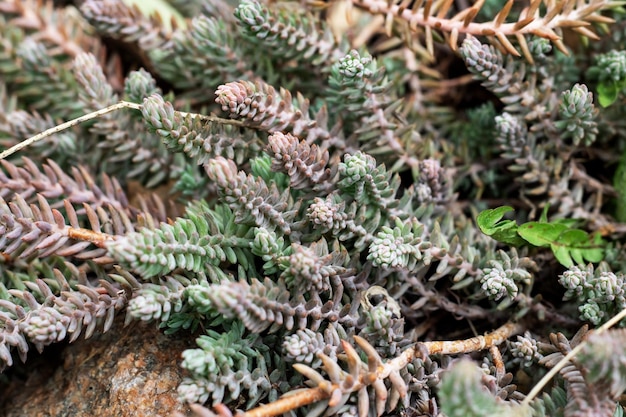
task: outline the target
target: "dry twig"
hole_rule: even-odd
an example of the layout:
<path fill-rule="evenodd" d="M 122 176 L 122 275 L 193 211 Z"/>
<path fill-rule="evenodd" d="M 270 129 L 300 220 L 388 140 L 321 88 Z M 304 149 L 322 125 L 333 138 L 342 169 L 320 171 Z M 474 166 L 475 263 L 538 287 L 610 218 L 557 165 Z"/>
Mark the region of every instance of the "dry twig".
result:
<path fill-rule="evenodd" d="M 364 386 L 370 385 L 377 379 L 381 380 L 387 378 L 391 373 L 396 372 L 406 367 L 412 360 L 425 352 L 429 355 L 436 354 L 452 355 L 453 354 L 468 353 L 491 348 L 500 344 L 510 337 L 523 331 L 523 326 L 518 323 L 509 322 L 494 331 L 485 335 L 463 340 L 421 342 L 403 351 L 401 355 L 379 366 L 375 374 L 362 374 L 357 382 L 352 388 L 353 393 Z M 332 394 L 341 388 L 336 384 L 325 386 L 321 384 L 316 387 L 295 391 L 271 403 L 260 406 L 250 411 L 237 413 L 234 417 L 269 417 L 278 416 L 301 407 L 330 398 L 329 406 L 332 406 Z M 368 361 L 373 353 L 368 350 L 373 349 L 366 341 L 358 336 L 354 336 L 355 341 L 368 355 Z M 233 416 L 221 406 L 216 408 L 219 416 L 224 417 Z M 355 349 L 345 341 L 341 341 L 346 354 Z"/>
<path fill-rule="evenodd" d="M 566 355 L 562 358 L 560 362 L 551 369 L 533 388 L 529 394 L 527 395 L 522 403 L 523 406 L 529 406 L 531 402 L 541 391 L 546 384 L 562 369 L 567 365 L 569 361 L 581 351 L 587 342 L 583 340 Z M 595 331 L 598 334 L 603 332 L 611 328 L 625 317 L 626 317 L 626 309 L 624 309 Z"/>
<path fill-rule="evenodd" d="M 0 153 L 0 160 L 6 158 L 16 152 L 48 137 L 61 132 L 72 127 L 87 121 L 91 120 L 120 109 L 128 108 L 136 110 L 142 110 L 142 105 L 135 103 L 124 101 L 120 102 L 107 107 L 84 115 L 46 130 L 45 131 L 31 137 Z M 178 112 L 184 117 L 190 115 L 211 122 L 241 126 L 244 124 L 240 121 L 220 118 L 213 115 L 209 116 L 192 113 Z"/>
<path fill-rule="evenodd" d="M 447 1 L 419 0 L 409 7 L 410 2 L 404 1 L 370 0 L 352 0 L 354 5 L 367 10 L 371 13 L 397 19 L 406 22 L 413 32 L 419 27 L 423 28 L 426 36 L 426 45 L 430 55 L 434 54 L 433 30 L 443 33 L 450 46 L 456 50 L 460 34 L 470 34 L 476 36 L 485 36 L 500 49 L 517 56 L 522 55 L 508 38 L 514 37 L 527 60 L 531 56 L 524 36 L 533 35 L 548 39 L 559 49 L 567 54 L 567 50 L 557 30 L 567 28 L 593 40 L 599 38 L 589 27 L 593 23 L 612 23 L 613 19 L 597 14 L 601 10 L 613 7 L 617 4 L 609 0 L 592 0 L 588 3 L 575 0 L 569 0 L 556 2 L 543 0 L 534 0 L 521 12 L 517 21 L 505 22 L 515 0 L 509 0 L 491 22 L 473 22 L 485 1 L 478 1 L 471 7 L 462 11 L 451 17 L 447 17 L 453 2 Z M 539 9 L 543 4 L 545 8 L 544 16 L 539 16 Z"/>

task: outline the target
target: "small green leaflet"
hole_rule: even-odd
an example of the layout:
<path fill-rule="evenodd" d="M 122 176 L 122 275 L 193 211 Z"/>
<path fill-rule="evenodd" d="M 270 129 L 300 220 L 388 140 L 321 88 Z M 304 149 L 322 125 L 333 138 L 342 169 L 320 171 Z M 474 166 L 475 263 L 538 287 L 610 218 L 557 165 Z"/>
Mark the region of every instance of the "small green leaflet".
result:
<path fill-rule="evenodd" d="M 525 244 L 525 241 L 517 233 L 517 225 L 515 221 L 511 220 L 502 220 L 502 219 L 506 213 L 514 211 L 513 207 L 507 206 L 504 206 L 493 209 L 484 210 L 477 216 L 477 222 L 478 226 L 483 233 L 494 238 L 498 241 L 504 243 L 514 246 L 521 246 Z"/>
<path fill-rule="evenodd" d="M 556 224 L 535 222 L 529 222 L 519 226 L 517 232 L 525 241 L 535 246 L 541 247 L 548 246 L 559 238 L 568 228 L 567 226 L 560 224 Z"/>
<path fill-rule="evenodd" d="M 598 84 L 597 89 L 597 96 L 599 104 L 603 107 L 608 107 L 615 103 L 618 98 L 619 94 L 626 88 L 626 80 L 621 80 L 617 81 L 611 80 L 602 81 Z"/>
<path fill-rule="evenodd" d="M 601 261 L 604 257 L 604 251 L 605 243 L 599 234 L 591 235 L 584 230 L 573 228 L 576 221 L 571 219 L 557 220 L 553 222 L 547 222 L 547 207 L 538 222 L 528 222 L 518 226 L 514 220 L 502 220 L 505 214 L 514 210 L 509 205 L 493 209 L 485 210 L 477 216 L 477 223 L 482 232 L 492 237 L 500 242 L 515 246 L 520 246 L 527 244 L 538 247 L 550 247 L 556 259 L 565 267 L 570 267 L 576 264 L 584 264 L 588 262 L 596 263 Z"/>
<path fill-rule="evenodd" d="M 597 86 L 598 100 L 599 104 L 603 107 L 607 107 L 613 104 L 617 99 L 619 93 L 621 89 L 619 85 L 615 82 L 602 82 Z"/>

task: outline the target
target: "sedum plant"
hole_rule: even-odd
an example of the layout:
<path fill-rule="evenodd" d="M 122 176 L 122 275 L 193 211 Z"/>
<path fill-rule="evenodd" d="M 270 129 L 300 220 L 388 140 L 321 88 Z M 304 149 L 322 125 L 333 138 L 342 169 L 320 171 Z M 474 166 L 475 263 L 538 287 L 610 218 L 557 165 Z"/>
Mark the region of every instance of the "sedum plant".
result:
<path fill-rule="evenodd" d="M 613 0 L 530 1 L 525 3 L 348 0 L 343 2 L 171 1 L 166 9 L 146 12 L 117 0 L 88 0 L 76 5 L 39 7 L 29 0 L 0 0 L 0 142 L 5 150 L 0 156 L 0 370 L 26 360 L 28 350 L 109 330 L 117 316 L 156 323 L 167 335 L 196 341 L 180 360 L 186 375 L 177 392 L 201 415 L 321 415 L 330 416 L 433 415 L 620 416 L 623 379 L 622 329 L 606 331 L 624 312 L 623 189 L 624 119 L 622 101 L 623 9 Z M 548 390 L 542 377 L 550 370 L 557 374 Z M 154 190 L 165 189 L 167 202 Z"/>

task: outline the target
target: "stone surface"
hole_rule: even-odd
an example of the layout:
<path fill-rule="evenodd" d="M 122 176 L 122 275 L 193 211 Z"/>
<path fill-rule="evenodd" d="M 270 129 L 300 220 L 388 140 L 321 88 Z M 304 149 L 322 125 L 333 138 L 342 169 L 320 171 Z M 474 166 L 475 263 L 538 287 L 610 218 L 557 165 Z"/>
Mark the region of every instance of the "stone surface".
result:
<path fill-rule="evenodd" d="M 96 335 L 86 341 L 82 338 L 63 348 L 53 346 L 40 357 L 30 357 L 22 371 L 8 373 L 10 383 L 0 385 L 0 416 L 10 417 L 37 416 L 47 417 L 80 416 L 169 416 L 175 411 L 186 413 L 190 410 L 178 402 L 176 389 L 182 379 L 181 356 L 182 351 L 195 345 L 193 336 L 186 334 L 165 335 L 152 323 L 132 323 L 125 329 L 119 319 L 107 333 Z"/>

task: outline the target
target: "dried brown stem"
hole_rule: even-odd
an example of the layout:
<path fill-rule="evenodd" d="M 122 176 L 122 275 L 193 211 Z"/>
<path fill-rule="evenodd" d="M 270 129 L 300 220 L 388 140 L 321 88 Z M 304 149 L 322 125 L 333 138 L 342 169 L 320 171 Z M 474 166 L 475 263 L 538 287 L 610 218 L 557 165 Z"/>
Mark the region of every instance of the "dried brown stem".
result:
<path fill-rule="evenodd" d="M 105 247 L 105 242 L 110 241 L 116 239 L 116 236 L 105 233 L 82 228 L 77 228 L 69 227 L 67 231 L 67 235 L 71 238 L 77 240 L 84 241 L 88 241 L 95 244 L 97 246 L 102 248 Z"/>
<path fill-rule="evenodd" d="M 0 153 L 0 160 L 6 158 L 16 152 L 48 137 L 84 122 L 100 117 L 104 115 L 118 110 L 127 108 L 137 110 L 141 110 L 143 105 L 125 101 L 121 101 L 107 107 L 84 115 L 46 130 L 23 141 Z M 231 125 L 242 126 L 243 122 L 236 120 L 224 119 L 211 115 L 209 116 L 191 113 L 179 112 L 182 117 L 189 115 L 200 118 L 207 121 Z"/>
<path fill-rule="evenodd" d="M 375 378 L 370 374 L 361 375 L 360 381 L 352 387 L 354 393 L 363 386 L 370 385 L 376 379 L 386 379 L 392 372 L 396 372 L 406 367 L 415 357 L 421 356 L 425 350 L 429 354 L 451 354 L 468 353 L 491 348 L 500 344 L 510 337 L 523 331 L 523 326 L 518 323 L 509 322 L 494 331 L 485 335 L 463 340 L 451 341 L 440 341 L 422 342 L 406 350 L 398 357 L 378 367 Z M 332 393 L 342 388 L 338 385 L 333 383 L 332 386 L 321 386 L 297 391 L 269 404 L 262 405 L 250 411 L 237 413 L 234 417 L 269 417 L 278 416 L 306 405 L 330 398 Z"/>
<path fill-rule="evenodd" d="M 459 33 L 470 34 L 476 36 L 487 36 L 497 40 L 506 51 L 519 55 L 518 51 L 513 47 L 507 37 L 523 35 L 534 35 L 549 39 L 560 49 L 564 48 L 561 38 L 554 30 L 560 28 L 570 28 L 587 37 L 596 39 L 597 35 L 588 29 L 588 25 L 595 21 L 612 22 L 612 19 L 597 14 L 600 10 L 609 8 L 614 6 L 614 2 L 607 0 L 593 0 L 588 4 L 583 3 L 575 7 L 563 8 L 562 2 L 548 2 L 540 0 L 532 0 L 526 10 L 522 12 L 518 21 L 512 22 L 505 22 L 512 2 L 507 3 L 493 21 L 485 22 L 472 22 L 473 17 L 477 14 L 463 11 L 452 17 L 445 17 L 449 7 L 449 3 L 444 3 L 435 16 L 428 6 L 433 4 L 427 1 L 424 7 L 405 8 L 400 4 L 386 0 L 352 0 L 354 5 L 367 10 L 374 15 L 392 16 L 408 23 L 411 30 L 416 31 L 418 27 L 424 28 L 426 35 L 426 43 L 432 42 L 432 36 L 428 33 L 433 29 L 450 34 L 455 34 L 449 38 L 456 40 Z M 547 9 L 543 17 L 536 15 L 537 10 L 542 3 L 546 3 Z M 454 43 L 452 47 L 457 48 Z"/>
<path fill-rule="evenodd" d="M 492 361 L 495 367 L 496 371 L 496 375 L 502 376 L 506 373 L 505 366 L 501 353 L 498 347 L 494 345 L 490 347 L 489 351 L 490 351 L 492 357 Z"/>
<path fill-rule="evenodd" d="M 519 323 L 509 322 L 494 331 L 483 336 L 479 336 L 464 340 L 450 341 L 441 341 L 423 342 L 422 345 L 426 347 L 429 354 L 435 354 L 437 353 L 450 355 L 451 354 L 469 353 L 490 348 L 492 346 L 496 346 L 502 343 L 511 336 L 522 332 L 523 328 Z M 403 355 L 407 352 L 405 351 Z"/>
<path fill-rule="evenodd" d="M 546 384 L 562 369 L 568 364 L 568 362 L 582 350 L 587 341 L 584 340 L 576 346 L 555 365 L 533 388 L 525 398 L 522 403 L 522 406 L 529 406 L 531 402 L 541 391 Z M 626 317 L 626 309 L 624 309 L 596 330 L 596 334 L 599 334 L 611 328 L 625 317 Z"/>
<path fill-rule="evenodd" d="M 298 408 L 329 398 L 330 394 L 321 388 L 316 386 L 315 388 L 305 389 L 288 396 L 279 399 L 271 403 L 260 406 L 252 410 L 243 413 L 239 413 L 234 416 L 239 417 L 265 417 L 278 416 Z"/>

